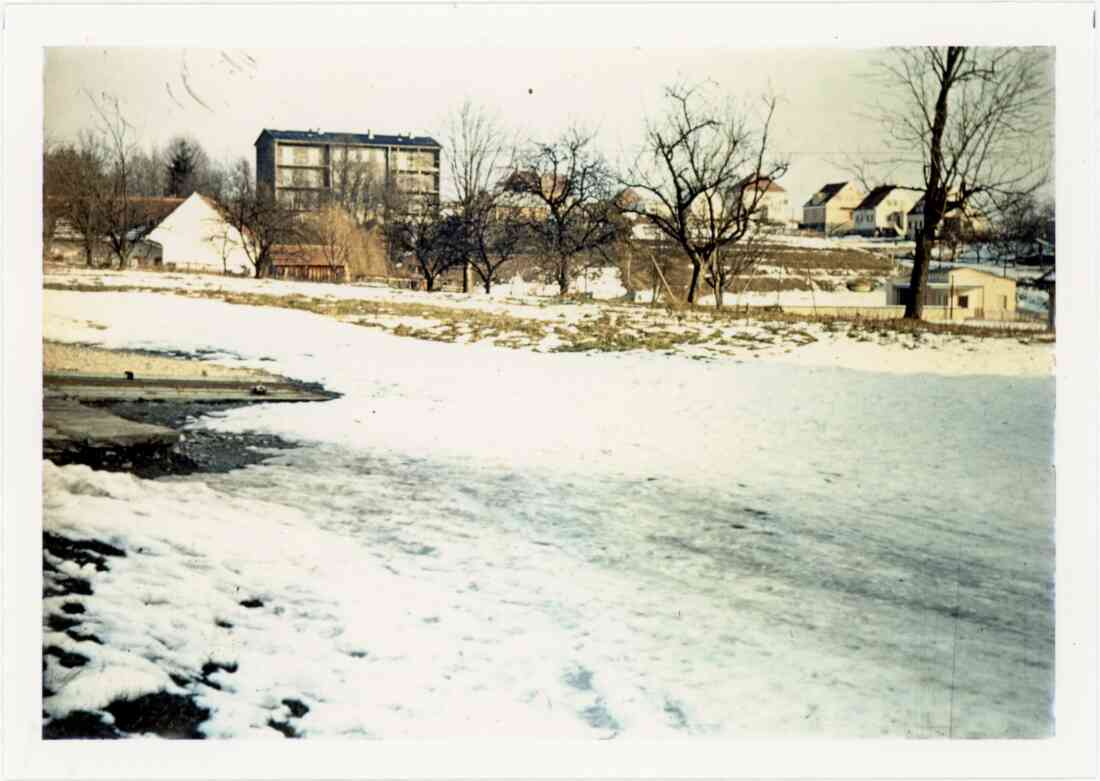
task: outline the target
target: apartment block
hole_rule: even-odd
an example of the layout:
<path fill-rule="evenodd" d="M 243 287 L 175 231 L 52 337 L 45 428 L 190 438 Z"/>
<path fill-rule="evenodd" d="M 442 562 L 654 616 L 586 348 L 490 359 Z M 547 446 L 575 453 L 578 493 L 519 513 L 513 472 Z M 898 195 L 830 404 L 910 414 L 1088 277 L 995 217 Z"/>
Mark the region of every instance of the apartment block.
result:
<path fill-rule="evenodd" d="M 270 188 L 281 202 L 303 211 L 317 210 L 332 195 L 354 181 L 361 183 L 364 176 L 370 177 L 374 185 L 392 184 L 404 193 L 432 195 L 438 200 L 440 180 L 441 145 L 432 138 L 409 134 L 341 133 L 318 131 L 274 130 L 264 128 L 255 142 L 257 184 Z"/>

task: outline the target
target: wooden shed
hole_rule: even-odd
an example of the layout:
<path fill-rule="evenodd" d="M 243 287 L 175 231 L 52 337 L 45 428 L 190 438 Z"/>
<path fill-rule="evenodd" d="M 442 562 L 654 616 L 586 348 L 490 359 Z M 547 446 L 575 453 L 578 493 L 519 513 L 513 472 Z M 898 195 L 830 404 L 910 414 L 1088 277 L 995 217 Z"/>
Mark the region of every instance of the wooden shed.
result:
<path fill-rule="evenodd" d="M 323 248 L 318 245 L 280 245 L 273 248 L 269 276 L 273 278 L 319 282 L 343 282 L 347 280 L 348 272 L 346 264 L 332 262 L 326 255 Z"/>

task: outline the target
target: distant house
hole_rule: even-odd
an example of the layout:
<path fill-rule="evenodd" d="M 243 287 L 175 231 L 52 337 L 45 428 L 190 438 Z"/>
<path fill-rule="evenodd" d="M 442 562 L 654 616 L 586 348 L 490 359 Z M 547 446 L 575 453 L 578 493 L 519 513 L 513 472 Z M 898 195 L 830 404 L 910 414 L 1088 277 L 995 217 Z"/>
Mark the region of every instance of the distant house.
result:
<path fill-rule="evenodd" d="M 997 320 L 1010 320 L 1016 317 L 1016 283 L 1013 279 L 997 276 L 989 272 L 971 268 L 955 268 L 946 270 L 930 272 L 924 304 L 926 309 L 932 308 L 939 311 L 926 313 L 929 319 L 941 319 L 957 321 L 972 319 Z M 886 284 L 886 305 L 891 306 L 906 306 L 911 296 L 909 278 L 888 280 Z"/>
<path fill-rule="evenodd" d="M 945 232 L 959 232 L 963 231 L 976 232 L 988 229 L 989 223 L 985 217 L 970 207 L 961 207 L 958 201 L 949 196 L 944 215 L 936 231 L 937 236 Z M 914 240 L 924 227 L 924 210 L 925 198 L 922 194 L 907 215 L 907 238 Z"/>
<path fill-rule="evenodd" d="M 241 234 L 226 221 L 218 207 L 212 200 L 196 192 L 179 204 L 146 238 L 161 247 L 161 264 L 179 269 L 239 274 L 249 274 L 252 270 L 252 265 L 244 249 Z"/>
<path fill-rule="evenodd" d="M 867 194 L 853 181 L 826 184 L 803 205 L 803 227 L 828 233 L 833 233 L 853 223 L 853 212 Z"/>
<path fill-rule="evenodd" d="M 759 197 L 757 201 L 757 209 L 753 217 L 761 222 L 778 223 L 788 223 L 791 218 L 789 195 L 785 189 L 769 177 L 762 176 L 754 179 L 749 178 L 742 181 L 738 186 L 744 205 L 748 206 Z"/>
<path fill-rule="evenodd" d="M 909 212 L 920 197 L 920 192 L 888 184 L 876 187 L 862 199 L 853 212 L 854 231 L 861 235 L 899 237 L 907 234 Z"/>

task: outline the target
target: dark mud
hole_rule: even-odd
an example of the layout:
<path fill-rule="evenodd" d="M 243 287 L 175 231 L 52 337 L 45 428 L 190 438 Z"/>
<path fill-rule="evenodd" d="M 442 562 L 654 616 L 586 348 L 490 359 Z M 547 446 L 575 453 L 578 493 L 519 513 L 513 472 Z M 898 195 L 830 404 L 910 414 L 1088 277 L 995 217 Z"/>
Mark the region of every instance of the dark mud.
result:
<path fill-rule="evenodd" d="M 103 408 L 127 420 L 169 427 L 181 433 L 180 441 L 170 447 L 149 445 L 127 448 L 77 447 L 48 455 L 56 465 L 83 464 L 99 470 L 116 472 L 125 471 L 147 480 L 165 476 L 204 473 L 222 473 L 260 463 L 271 457 L 274 451 L 294 448 L 295 444 L 276 436 L 252 433 L 229 433 L 184 428 L 203 416 L 250 405 L 250 402 L 222 402 L 127 401 L 102 404 Z"/>

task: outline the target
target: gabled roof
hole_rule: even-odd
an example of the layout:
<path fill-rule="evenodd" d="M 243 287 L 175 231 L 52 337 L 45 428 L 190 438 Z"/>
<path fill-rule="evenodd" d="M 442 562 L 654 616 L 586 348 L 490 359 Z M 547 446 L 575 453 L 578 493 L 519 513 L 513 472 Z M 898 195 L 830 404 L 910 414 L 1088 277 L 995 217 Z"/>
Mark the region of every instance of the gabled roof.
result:
<path fill-rule="evenodd" d="M 945 205 L 944 216 L 956 216 L 960 208 L 960 204 L 958 200 L 948 200 Z M 923 194 L 908 212 L 908 215 L 922 215 L 925 201 L 925 196 Z"/>
<path fill-rule="evenodd" d="M 432 138 L 426 136 L 394 135 L 367 133 L 324 132 L 265 129 L 261 131 L 254 145 L 258 143 L 265 134 L 276 140 L 286 141 L 375 146 L 396 146 L 441 148 L 440 144 Z"/>
<path fill-rule="evenodd" d="M 809 207 L 825 205 L 830 200 L 848 184 L 848 182 L 840 182 L 836 183 L 829 183 L 825 185 L 806 202 L 804 206 Z"/>
<path fill-rule="evenodd" d="M 760 191 L 781 193 L 787 191 L 769 177 L 762 176 L 754 178 L 750 176 L 742 180 L 739 184 L 740 189 L 747 189 L 751 188 Z"/>
<path fill-rule="evenodd" d="M 862 200 L 856 208 L 858 210 L 872 209 L 877 207 L 890 193 L 899 188 L 895 185 L 888 184 L 876 187 Z"/>

